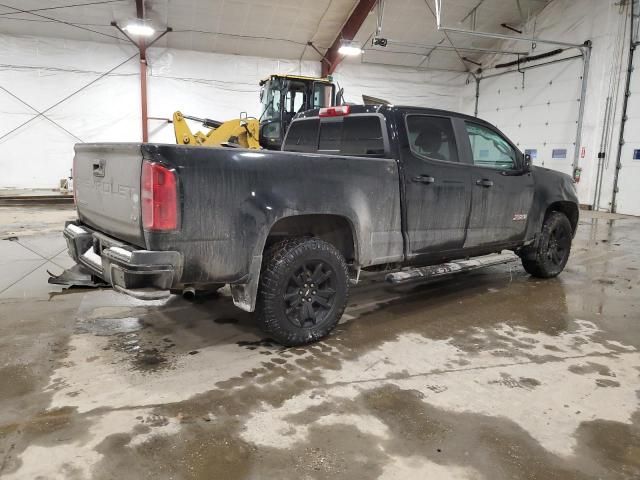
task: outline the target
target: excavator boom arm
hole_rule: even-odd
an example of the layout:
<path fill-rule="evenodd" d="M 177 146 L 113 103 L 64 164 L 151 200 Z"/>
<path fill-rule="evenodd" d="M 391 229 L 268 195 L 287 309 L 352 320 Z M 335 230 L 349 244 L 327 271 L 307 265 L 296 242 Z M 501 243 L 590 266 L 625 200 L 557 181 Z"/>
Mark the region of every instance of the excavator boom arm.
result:
<path fill-rule="evenodd" d="M 199 132 L 193 133 L 189 127 L 184 116 L 181 112 L 177 111 L 173 115 L 174 130 L 177 144 L 186 145 L 217 146 L 222 146 L 226 144 L 235 144 L 243 148 L 256 149 L 260 149 L 259 138 L 259 121 L 254 118 L 243 117 L 220 123 L 217 127 L 212 129 L 205 133 Z"/>

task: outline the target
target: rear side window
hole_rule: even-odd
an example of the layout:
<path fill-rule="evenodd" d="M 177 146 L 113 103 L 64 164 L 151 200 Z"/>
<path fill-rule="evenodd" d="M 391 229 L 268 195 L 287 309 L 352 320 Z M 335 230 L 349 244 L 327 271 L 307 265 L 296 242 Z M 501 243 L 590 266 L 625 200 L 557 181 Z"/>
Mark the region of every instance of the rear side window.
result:
<path fill-rule="evenodd" d="M 385 146 L 381 121 L 381 117 L 377 115 L 355 115 L 338 118 L 332 118 L 321 122 L 317 119 L 309 120 L 296 120 L 291 125 L 283 149 L 287 151 L 310 152 L 322 152 L 353 156 L 383 156 L 385 152 Z"/>
<path fill-rule="evenodd" d="M 345 117 L 344 122 L 340 153 L 344 155 L 383 155 L 385 152 L 384 142 L 380 118 L 381 117 L 368 115 L 370 116 L 361 116 Z"/>
<path fill-rule="evenodd" d="M 413 152 L 420 156 L 426 157 L 430 159 L 453 162 L 458 162 L 458 156 L 454 133 L 450 118 L 421 115 L 408 115 L 406 121 L 410 147 Z"/>
<path fill-rule="evenodd" d="M 297 152 L 314 153 L 317 149 L 318 139 L 319 119 L 309 119 L 292 122 L 287 134 L 284 150 Z"/>

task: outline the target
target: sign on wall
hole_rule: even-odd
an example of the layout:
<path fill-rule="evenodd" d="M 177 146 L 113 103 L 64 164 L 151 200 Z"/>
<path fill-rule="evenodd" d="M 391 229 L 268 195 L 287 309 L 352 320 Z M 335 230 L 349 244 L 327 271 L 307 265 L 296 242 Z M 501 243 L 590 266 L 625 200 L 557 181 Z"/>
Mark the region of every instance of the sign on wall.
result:
<path fill-rule="evenodd" d="M 566 159 L 567 157 L 567 149 L 553 149 L 552 152 L 552 158 L 555 159 Z"/>

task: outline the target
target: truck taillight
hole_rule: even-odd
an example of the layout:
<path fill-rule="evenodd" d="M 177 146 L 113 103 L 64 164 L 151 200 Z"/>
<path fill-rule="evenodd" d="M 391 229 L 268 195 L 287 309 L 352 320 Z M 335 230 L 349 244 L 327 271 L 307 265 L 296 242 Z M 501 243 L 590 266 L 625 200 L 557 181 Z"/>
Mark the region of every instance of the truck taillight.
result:
<path fill-rule="evenodd" d="M 345 116 L 350 113 L 350 105 L 343 105 L 341 106 L 327 107 L 319 109 L 319 117 L 326 117 Z"/>
<path fill-rule="evenodd" d="M 158 163 L 144 161 L 142 167 L 141 190 L 141 202 L 143 227 L 147 230 L 160 231 L 174 230 L 178 228 L 178 208 L 177 181 L 175 172 Z"/>

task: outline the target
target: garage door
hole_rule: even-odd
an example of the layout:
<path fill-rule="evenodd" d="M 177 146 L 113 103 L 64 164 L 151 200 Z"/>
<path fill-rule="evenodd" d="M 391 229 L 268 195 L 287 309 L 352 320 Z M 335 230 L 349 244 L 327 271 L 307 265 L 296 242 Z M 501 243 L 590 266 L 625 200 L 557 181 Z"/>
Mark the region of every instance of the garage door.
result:
<path fill-rule="evenodd" d="M 494 124 L 515 142 L 521 150 L 532 154 L 533 164 L 572 174 L 572 164 L 574 156 L 577 124 L 579 112 L 583 64 L 581 56 L 560 62 L 523 70 L 524 74 L 517 71 L 482 79 L 480 85 L 478 108 L 478 116 Z"/>
<path fill-rule="evenodd" d="M 640 216 L 640 89 L 640 48 L 636 48 L 634 55 L 634 69 L 630 81 L 630 94 L 627 107 L 627 121 L 625 125 L 624 142 L 621 153 L 621 167 L 618 180 L 618 193 L 616 197 L 616 212 L 620 213 Z"/>

